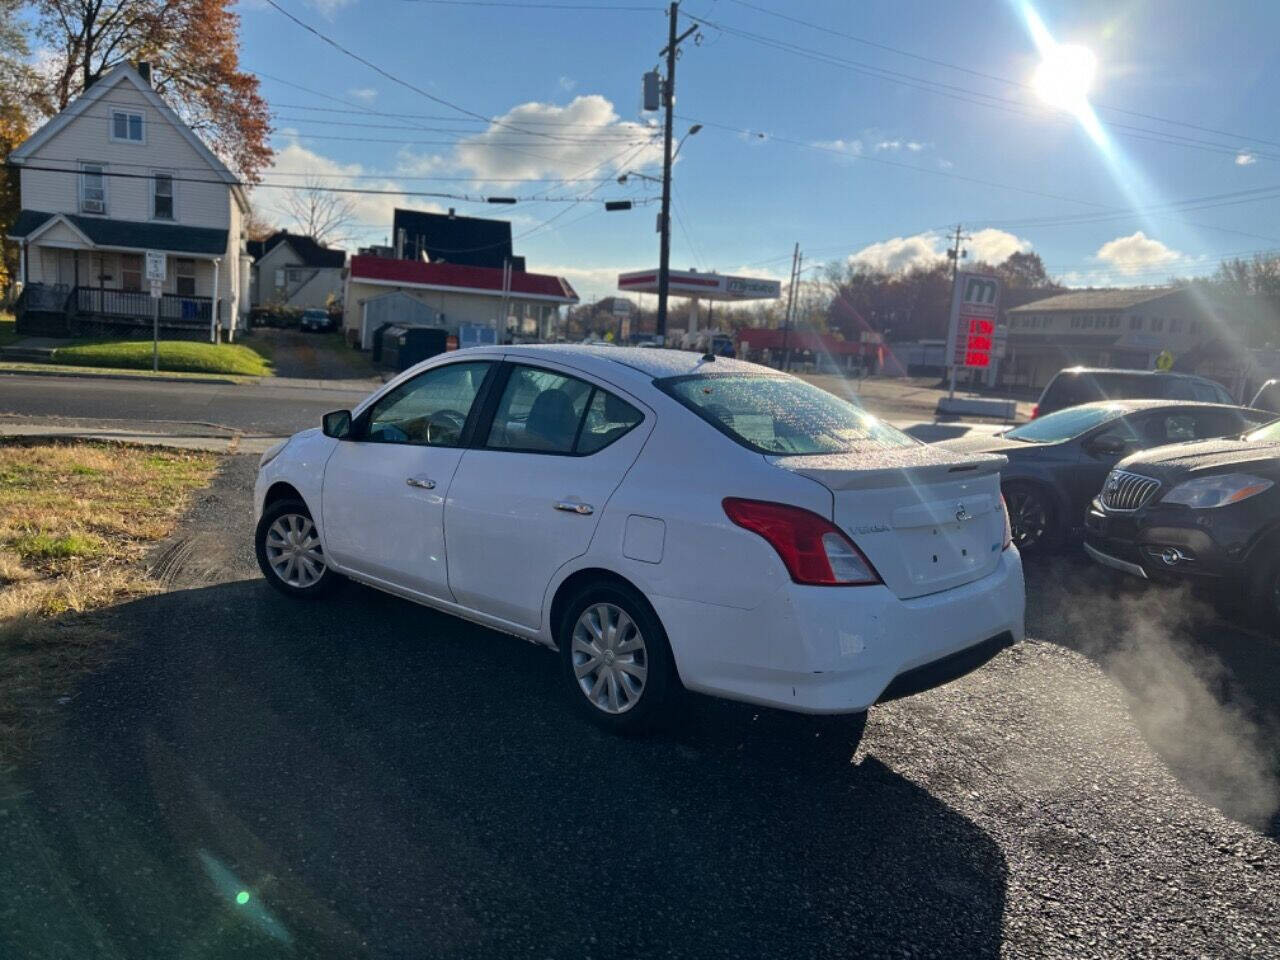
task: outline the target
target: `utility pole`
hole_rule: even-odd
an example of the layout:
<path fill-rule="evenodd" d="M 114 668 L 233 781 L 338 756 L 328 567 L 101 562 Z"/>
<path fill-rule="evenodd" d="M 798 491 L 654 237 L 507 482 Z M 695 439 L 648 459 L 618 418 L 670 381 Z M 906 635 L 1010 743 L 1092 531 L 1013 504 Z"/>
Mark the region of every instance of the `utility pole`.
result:
<path fill-rule="evenodd" d="M 660 222 L 660 256 L 658 278 L 658 301 L 656 323 L 656 335 L 660 343 L 665 344 L 668 310 L 670 242 L 670 218 L 671 180 L 673 157 L 673 119 L 676 65 L 679 43 L 698 30 L 696 24 L 677 37 L 678 2 L 671 2 L 669 10 L 668 45 L 658 54 L 666 57 L 666 75 L 662 90 L 662 100 L 665 111 L 664 126 L 664 154 Z"/>
<path fill-rule="evenodd" d="M 794 248 L 786 310 L 784 315 L 783 328 L 783 338 L 780 362 L 780 368 L 784 371 L 788 369 L 790 356 L 789 336 L 796 290 L 796 286 L 799 274 L 800 252 L 798 240 Z"/>
<path fill-rule="evenodd" d="M 957 224 L 953 238 L 953 245 L 948 248 L 947 255 L 951 262 L 952 301 L 954 305 L 956 284 L 958 275 L 958 266 L 960 259 L 967 255 L 967 251 L 963 251 L 960 245 L 963 240 L 971 239 L 968 235 L 962 235 L 962 224 Z M 949 372 L 949 397 L 954 399 L 956 384 L 956 367 L 955 356 L 957 332 L 954 328 L 953 318 L 948 314 L 949 327 L 947 343 Z"/>

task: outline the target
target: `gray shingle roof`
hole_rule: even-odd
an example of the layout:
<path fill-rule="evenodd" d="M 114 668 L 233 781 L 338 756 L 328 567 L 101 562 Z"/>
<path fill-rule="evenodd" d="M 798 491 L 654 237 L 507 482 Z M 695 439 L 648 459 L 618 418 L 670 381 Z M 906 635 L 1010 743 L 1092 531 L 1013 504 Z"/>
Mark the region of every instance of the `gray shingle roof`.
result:
<path fill-rule="evenodd" d="M 1009 313 L 1036 313 L 1050 311 L 1085 310 L 1124 310 L 1141 303 L 1162 298 L 1174 292 L 1174 288 L 1154 289 L 1108 289 L 1072 291 L 1033 301 L 1011 309 Z"/>
<path fill-rule="evenodd" d="M 97 246 L 142 250 L 153 249 L 171 252 L 221 256 L 227 252 L 228 230 L 172 224 L 117 220 L 71 214 L 61 214 Z M 57 214 L 23 210 L 7 234 L 14 237 L 27 237 Z"/>

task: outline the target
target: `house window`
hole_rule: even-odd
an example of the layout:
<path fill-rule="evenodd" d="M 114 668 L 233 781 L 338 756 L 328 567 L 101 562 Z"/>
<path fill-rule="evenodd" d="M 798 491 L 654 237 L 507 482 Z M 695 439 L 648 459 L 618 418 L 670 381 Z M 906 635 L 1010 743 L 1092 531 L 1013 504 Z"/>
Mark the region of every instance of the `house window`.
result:
<path fill-rule="evenodd" d="M 80 211 L 84 213 L 97 214 L 106 214 L 106 204 L 105 166 L 101 164 L 85 163 L 81 165 L 81 180 Z"/>
<path fill-rule="evenodd" d="M 1162 331 L 1164 328 L 1164 322 L 1163 318 L 1151 318 L 1151 329 L 1154 331 Z"/>
<path fill-rule="evenodd" d="M 188 258 L 176 258 L 175 263 L 175 291 L 178 296 L 191 297 L 196 295 L 195 260 Z"/>
<path fill-rule="evenodd" d="M 303 271 L 299 268 L 291 267 L 286 269 L 286 276 L 288 283 L 293 284 L 301 282 L 303 275 Z"/>
<path fill-rule="evenodd" d="M 130 291 L 142 291 L 142 279 L 143 259 L 141 254 L 122 254 L 121 259 L 121 285 L 123 290 Z"/>
<path fill-rule="evenodd" d="M 274 272 L 274 284 L 277 289 L 282 289 L 285 285 L 285 272 L 284 268 L 276 268 Z"/>
<path fill-rule="evenodd" d="M 1182 326 L 1182 318 L 1170 318 L 1169 323 L 1169 330 L 1173 333 L 1181 332 Z"/>
<path fill-rule="evenodd" d="M 144 139 L 143 134 L 143 117 L 141 113 L 121 110 L 114 110 L 112 114 L 112 122 L 111 139 L 115 141 L 142 143 Z"/>
<path fill-rule="evenodd" d="M 174 215 L 173 176 L 167 173 L 154 173 L 153 178 L 153 219 L 174 220 Z"/>
<path fill-rule="evenodd" d="M 1129 319 L 1129 330 L 1141 330 L 1143 327 L 1143 318 L 1138 316 L 1131 316 Z"/>

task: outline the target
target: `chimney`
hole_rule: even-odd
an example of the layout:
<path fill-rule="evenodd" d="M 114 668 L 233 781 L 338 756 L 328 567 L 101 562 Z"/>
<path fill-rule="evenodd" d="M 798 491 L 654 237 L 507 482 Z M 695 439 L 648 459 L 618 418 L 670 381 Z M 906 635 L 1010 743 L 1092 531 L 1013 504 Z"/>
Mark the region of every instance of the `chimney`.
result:
<path fill-rule="evenodd" d="M 455 219 L 455 208 L 449 208 L 448 215 L 449 219 Z"/>
<path fill-rule="evenodd" d="M 148 61 L 139 61 L 137 65 L 137 70 L 141 77 L 150 87 L 151 83 L 151 63 Z"/>

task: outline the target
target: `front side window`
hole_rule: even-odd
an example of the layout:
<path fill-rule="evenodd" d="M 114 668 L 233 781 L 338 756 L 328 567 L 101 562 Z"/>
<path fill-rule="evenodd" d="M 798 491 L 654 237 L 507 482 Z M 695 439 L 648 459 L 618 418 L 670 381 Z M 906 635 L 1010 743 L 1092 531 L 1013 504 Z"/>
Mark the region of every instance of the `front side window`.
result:
<path fill-rule="evenodd" d="M 153 177 L 153 218 L 158 219 L 170 220 L 174 219 L 173 177 L 169 174 L 157 173 Z"/>
<path fill-rule="evenodd" d="M 794 377 L 735 373 L 682 376 L 656 381 L 656 385 L 702 419 L 746 447 L 765 454 L 784 455 L 806 455 L 857 452 L 875 448 L 900 448 L 918 446 L 919 442 L 876 418 L 860 407 Z"/>
<path fill-rule="evenodd" d="M 101 164 L 87 163 L 81 165 L 81 189 L 80 208 L 82 213 L 102 214 L 106 212 L 105 166 Z"/>
<path fill-rule="evenodd" d="M 403 383 L 376 401 L 370 409 L 361 439 L 372 442 L 451 447 L 459 446 L 467 419 L 490 366 L 490 362 L 451 363 L 429 370 Z"/>
<path fill-rule="evenodd" d="M 194 259 L 186 258 L 176 258 L 175 263 L 175 291 L 178 296 L 193 297 L 196 291 L 195 264 Z"/>
<path fill-rule="evenodd" d="M 139 143 L 143 142 L 143 118 L 141 113 L 121 110 L 112 111 L 112 132 L 111 136 L 112 140 Z"/>

